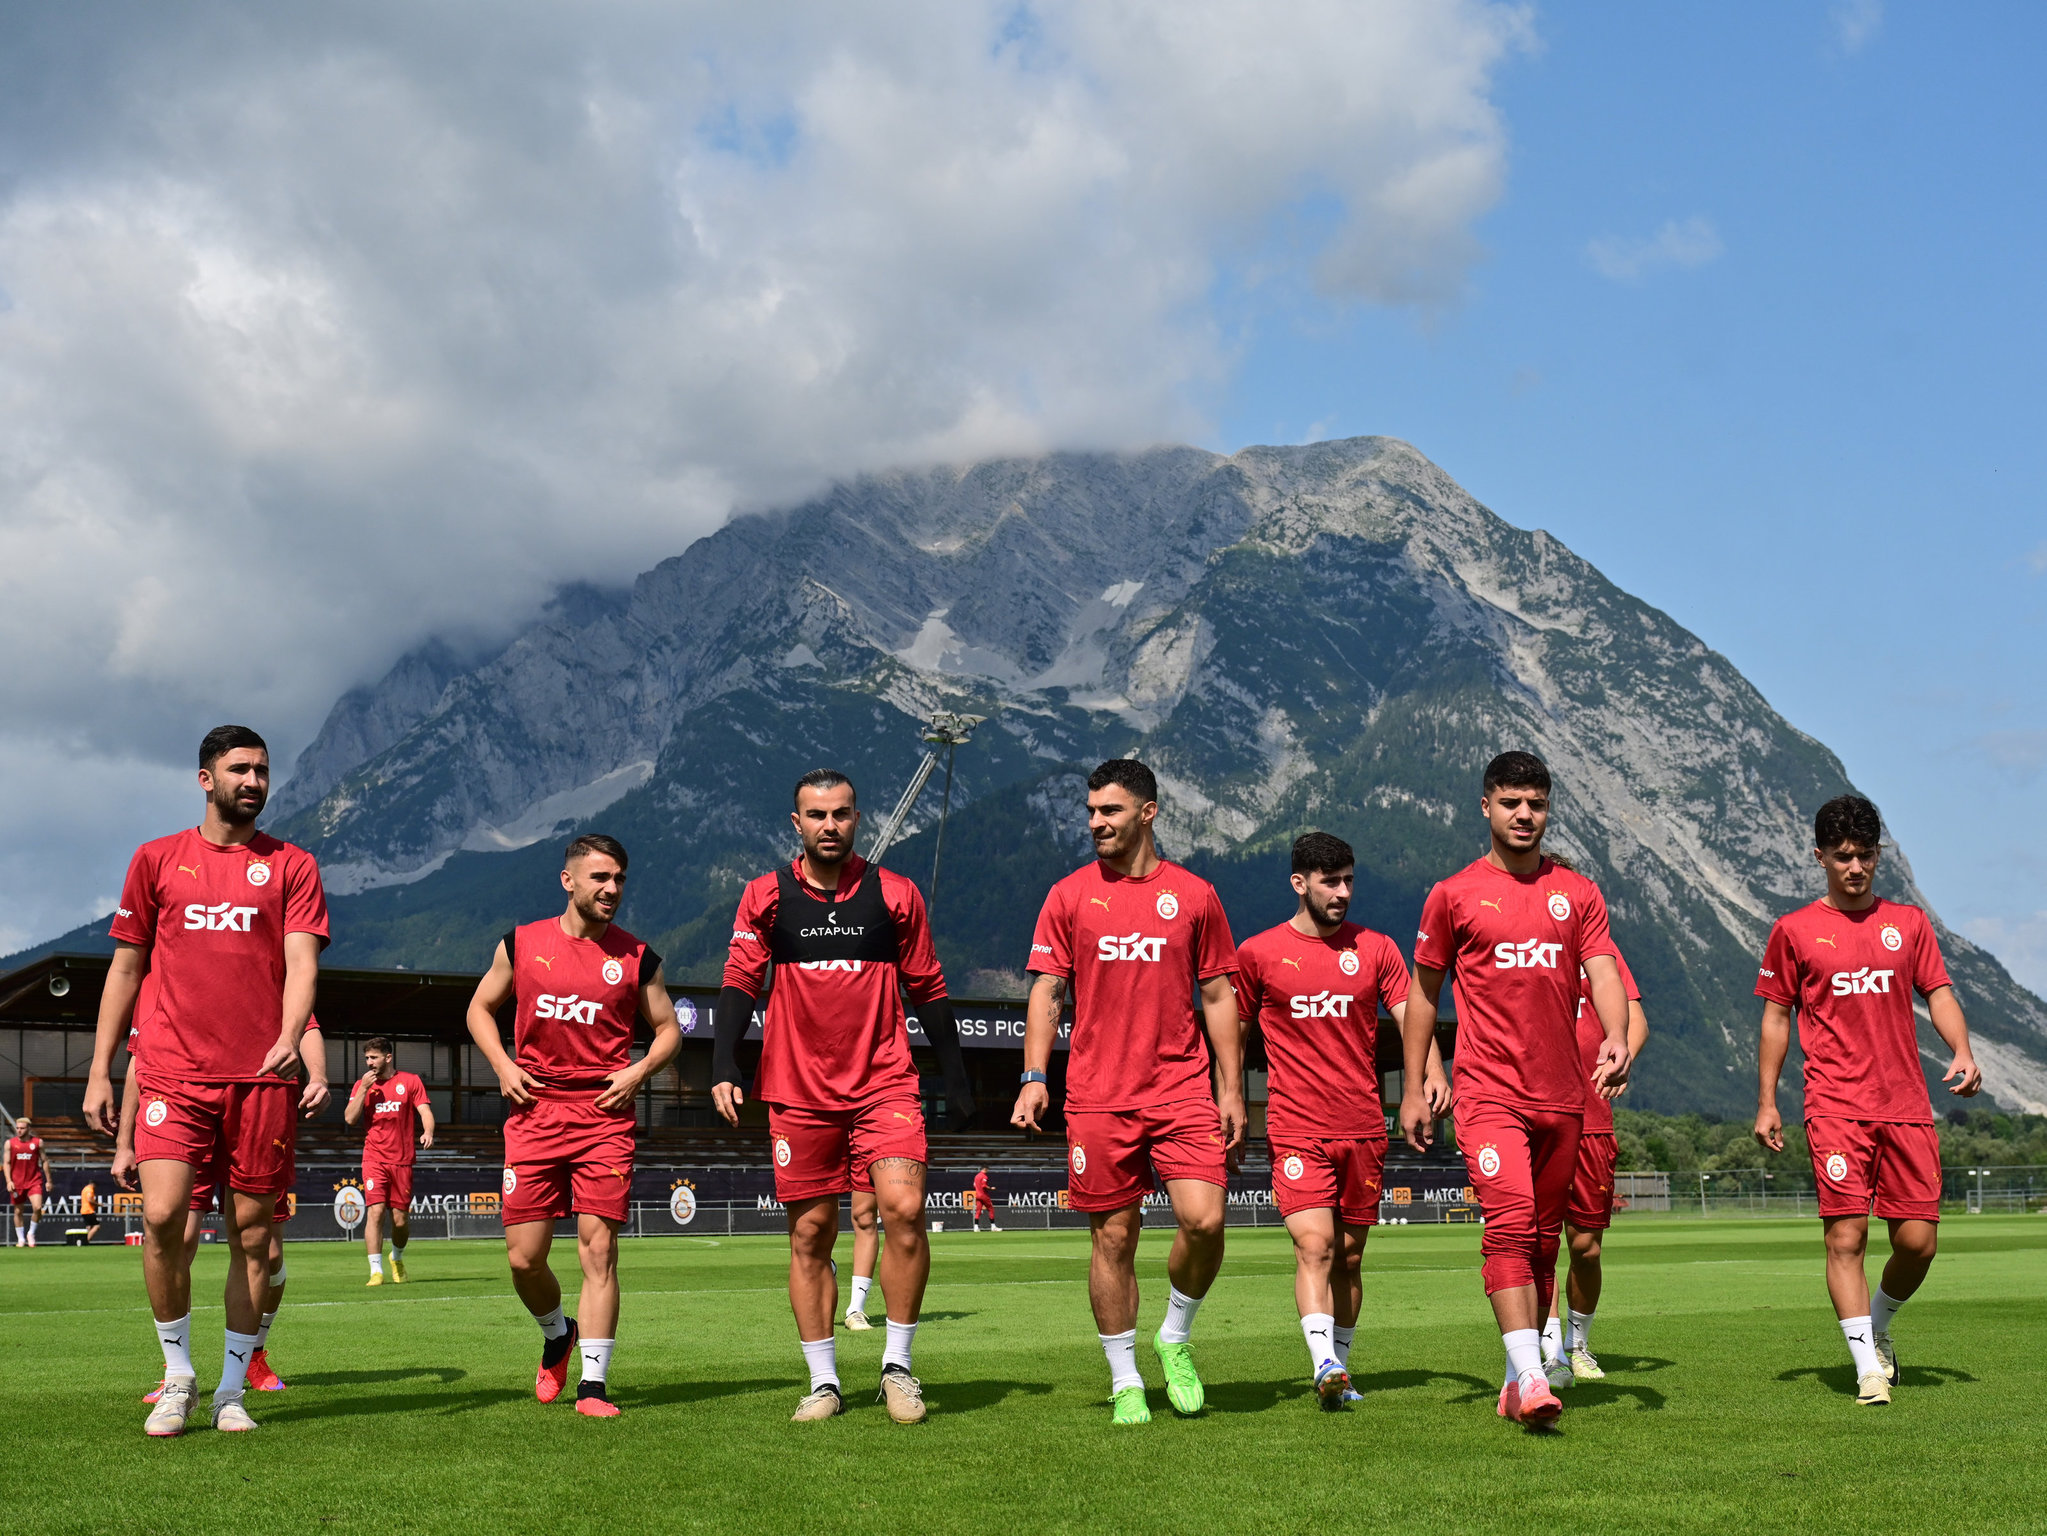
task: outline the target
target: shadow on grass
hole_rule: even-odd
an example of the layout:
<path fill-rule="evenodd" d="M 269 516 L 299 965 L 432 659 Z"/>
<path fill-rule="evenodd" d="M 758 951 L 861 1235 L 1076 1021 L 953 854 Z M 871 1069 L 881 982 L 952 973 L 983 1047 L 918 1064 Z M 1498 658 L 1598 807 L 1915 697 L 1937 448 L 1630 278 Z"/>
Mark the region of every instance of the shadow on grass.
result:
<path fill-rule="evenodd" d="M 1808 1378 L 1815 1380 L 1839 1395 L 1853 1397 L 1857 1395 L 1858 1383 L 1852 1363 L 1818 1367 L 1797 1368 L 1779 1373 L 1776 1379 L 1786 1383 Z M 1906 1366 L 1901 1369 L 1899 1386 L 1936 1387 L 1956 1383 L 1974 1383 L 1979 1379 L 1967 1371 L 1956 1368 L 1932 1366 Z"/>
<path fill-rule="evenodd" d="M 264 1422 L 292 1422 L 372 1415 L 413 1413 L 446 1417 L 532 1398 L 530 1388 L 488 1388 L 456 1392 L 444 1390 L 349 1395 L 314 1404 L 281 1404 L 264 1414 Z M 412 1375 L 435 1373 L 406 1373 Z"/>
<path fill-rule="evenodd" d="M 1669 1368 L 1676 1363 L 1672 1360 L 1656 1357 L 1636 1357 L 1602 1351 L 1598 1358 L 1600 1365 L 1609 1372 L 1622 1372 L 1630 1374 L 1648 1373 Z"/>
<path fill-rule="evenodd" d="M 1367 1397 L 1378 1392 L 1409 1390 L 1441 1383 L 1467 1388 L 1468 1392 L 1454 1401 L 1492 1400 L 1498 1396 L 1499 1385 L 1465 1373 L 1419 1369 L 1406 1369 L 1352 1375 L 1352 1389 Z"/>
<path fill-rule="evenodd" d="M 934 1410 L 950 1413 L 969 1413 L 996 1406 L 1012 1396 L 1045 1396 L 1054 1390 L 1051 1383 L 993 1379 L 982 1379 L 957 1382 L 925 1383 L 925 1390 Z"/>
<path fill-rule="evenodd" d="M 291 1386 L 347 1386 L 408 1380 L 425 1377 L 435 1378 L 444 1386 L 466 1378 L 466 1370 L 449 1367 L 415 1367 L 368 1370 L 318 1372 L 312 1373 L 294 1372 L 288 1380 Z"/>
<path fill-rule="evenodd" d="M 1313 1387 L 1305 1379 L 1296 1378 L 1287 1380 L 1210 1382 L 1205 1384 L 1206 1405 L 1211 1410 L 1236 1414 L 1260 1413 L 1313 1396 Z"/>
<path fill-rule="evenodd" d="M 948 1311 L 926 1310 L 920 1313 L 919 1322 L 949 1321 L 966 1319 L 978 1315 L 976 1311 Z"/>
<path fill-rule="evenodd" d="M 1609 1380 L 1600 1382 L 1580 1382 L 1569 1389 L 1565 1400 L 1569 1408 L 1588 1408 L 1609 1405 L 1632 1398 L 1640 1411 L 1662 1411 L 1666 1405 L 1665 1395 L 1653 1388 L 1622 1384 Z"/>
<path fill-rule="evenodd" d="M 673 1382 L 642 1390 L 621 1392 L 617 1399 L 622 1407 L 648 1407 L 671 1404 L 691 1404 L 747 1394 L 780 1390 L 789 1391 L 791 1408 L 803 1394 L 803 1389 L 793 1377 L 779 1377 L 764 1379 L 728 1379 Z"/>

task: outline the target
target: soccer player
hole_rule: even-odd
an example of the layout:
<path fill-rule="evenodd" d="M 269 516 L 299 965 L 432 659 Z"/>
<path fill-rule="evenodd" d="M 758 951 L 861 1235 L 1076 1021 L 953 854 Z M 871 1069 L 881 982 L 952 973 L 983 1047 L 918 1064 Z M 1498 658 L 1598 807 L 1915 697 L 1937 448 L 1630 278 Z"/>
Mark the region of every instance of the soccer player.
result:
<path fill-rule="evenodd" d="M 790 1298 L 812 1386 L 792 1415 L 796 1422 L 820 1421 L 845 1411 L 831 1324 L 838 1297 L 830 1257 L 837 1236 L 838 1199 L 865 1179 L 875 1194 L 882 1231 L 880 1268 L 888 1315 L 879 1395 L 895 1423 L 920 1423 L 928 1413 L 912 1364 L 912 1349 L 931 1260 L 924 1218 L 927 1138 L 902 997 L 906 990 L 942 1063 L 956 1120 L 973 1111 L 954 1015 L 933 945 L 922 895 L 908 879 L 872 865 L 852 852 L 860 818 L 854 784 L 840 772 L 820 768 L 796 781 L 792 819 L 801 848 L 795 860 L 748 883 L 738 905 L 716 1020 L 713 1096 L 720 1113 L 735 1126 L 743 1099 L 736 1052 L 773 966 L 755 1094 L 768 1106 L 778 1197 L 786 1207 L 791 1243 Z"/>
<path fill-rule="evenodd" d="M 974 1230 L 979 1233 L 981 1217 L 985 1214 L 989 1223 L 989 1230 L 998 1232 L 1002 1230 L 995 1224 L 995 1212 L 988 1172 L 985 1166 L 978 1170 L 973 1181 L 972 1194 Z"/>
<path fill-rule="evenodd" d="M 1361 1260 L 1370 1228 L 1379 1220 L 1382 1172 L 1389 1143 L 1376 1063 L 1377 1021 L 1383 1004 L 1398 1024 L 1407 1007 L 1409 974 L 1399 951 L 1388 937 L 1346 921 L 1355 883 L 1355 856 L 1349 844 L 1325 832 L 1310 832 L 1293 843 L 1291 883 L 1299 902 L 1293 918 L 1238 945 L 1236 991 L 1245 1029 L 1261 1032 L 1270 1073 L 1267 1121 L 1277 1203 L 1296 1250 L 1295 1294 L 1318 1402 L 1331 1412 L 1360 1396 L 1351 1390 L 1347 1361 L 1361 1306 Z M 1424 1089 L 1433 1113 L 1442 1115 L 1451 1098 L 1438 1050 L 1428 1052 Z"/>
<path fill-rule="evenodd" d="M 1091 1229 L 1090 1302 L 1111 1375 L 1114 1424 L 1139 1424 L 1151 1419 L 1134 1335 L 1140 1299 L 1135 1269 L 1143 1198 L 1156 1179 L 1164 1185 L 1178 1228 L 1168 1259 L 1169 1307 L 1152 1344 L 1166 1375 L 1169 1402 L 1183 1416 L 1201 1412 L 1206 1397 L 1189 1346 L 1192 1324 L 1223 1260 L 1226 1168 L 1240 1153 L 1245 1133 L 1240 1023 L 1231 981 L 1235 950 L 1221 902 L 1208 882 L 1159 856 L 1154 834 L 1159 792 L 1153 771 L 1133 759 L 1100 764 L 1087 779 L 1088 826 L 1097 859 L 1054 885 L 1043 904 L 1032 943 L 1023 1081 L 1011 1122 L 1035 1132 L 1049 1104 L 1047 1074 L 1065 994 L 1074 998 L 1066 1100 L 1070 1206 L 1089 1214 Z M 1197 989 L 1208 1043 L 1193 1018 Z"/>
<path fill-rule="evenodd" d="M 120 1117 L 111 1077 L 113 1055 L 133 1026 L 145 1048 L 133 1071 L 140 1110 L 133 1132 L 144 1204 L 144 1275 L 165 1363 L 165 1388 L 144 1425 L 154 1437 L 182 1434 L 196 1400 L 196 1373 L 190 1354 L 190 1260 L 183 1236 L 196 1175 L 207 1169 L 219 1189 L 231 1256 L 226 1280 L 224 1360 L 212 1413 L 214 1428 L 242 1432 L 257 1427 L 242 1400 L 269 1282 L 276 1201 L 290 1189 L 296 1133 L 294 1111 L 315 1115 L 328 1099 L 324 1050 L 300 1054 L 329 925 L 318 868 L 311 855 L 256 829 L 269 789 L 269 759 L 262 737 L 244 726 L 220 726 L 200 746 L 198 782 L 207 802 L 201 826 L 144 844 L 132 860 L 110 931 L 117 947 L 105 982 L 84 1112 L 88 1125 L 116 1134 Z M 147 1008 L 137 1010 L 148 977 Z"/>
<path fill-rule="evenodd" d="M 1611 1225 L 1614 1172 L 1618 1157 L 1612 1102 L 1590 1086 L 1599 1049 L 1605 1038 L 1581 967 L 1581 991 L 1575 1023 L 1581 1068 L 1588 1079 L 1583 1129 L 1566 1205 L 1564 1229 L 1568 1274 L 1564 1297 L 1568 1320 L 1559 1318 L 1559 1298 L 1553 1293 L 1542 1337 L 1545 1372 L 1553 1388 L 1570 1387 L 1577 1380 L 1597 1381 L 1605 1376 L 1589 1346 L 1589 1333 L 1603 1286 L 1602 1256 L 1604 1231 Z M 1637 984 L 1625 960 L 1616 949 L 1615 959 L 1628 1003 L 1628 1046 L 1631 1073 L 1650 1033 Z M 1559 867 L 1570 867 L 1552 856 Z"/>
<path fill-rule="evenodd" d="M 1540 758 L 1516 750 L 1498 755 L 1484 771 L 1480 808 L 1491 842 L 1484 856 L 1433 888 L 1423 907 L 1407 1010 L 1402 1021 L 1406 1071 L 1400 1121 L 1409 1145 L 1423 1152 L 1433 1139 L 1433 1114 L 1424 1090 L 1424 1073 L 1443 983 L 1455 972 L 1458 1002 L 1456 1136 L 1484 1211 L 1483 1278 L 1507 1355 L 1508 1374 L 1498 1404 L 1500 1416 L 1540 1427 L 1563 1411 L 1543 1369 L 1539 1331 L 1553 1294 L 1559 1240 L 1583 1122 L 1586 1084 L 1574 1033 L 1581 966 L 1604 1034 L 1590 1078 L 1607 1098 L 1620 1091 L 1627 1073 L 1626 1006 L 1603 898 L 1594 883 L 1543 856 L 1552 778 Z"/>
<path fill-rule="evenodd" d="M 15 1247 L 36 1247 L 36 1231 L 46 1193 L 51 1181 L 47 1154 L 43 1140 L 34 1134 L 30 1118 L 23 1116 L 16 1119 L 13 1133 L 6 1145 L 5 1174 L 13 1216 Z"/>
<path fill-rule="evenodd" d="M 849 1331 L 870 1331 L 873 1326 L 864 1309 L 874 1283 L 881 1241 L 878 1201 L 870 1182 L 856 1178 L 850 1197 L 850 1218 L 853 1229 L 853 1271 L 845 1322 Z"/>
<path fill-rule="evenodd" d="M 591 832 L 569 842 L 559 881 L 568 898 L 563 914 L 521 925 L 502 938 L 468 1008 L 469 1033 L 496 1073 L 506 1103 L 502 1215 L 514 1288 L 544 1336 L 534 1395 L 543 1404 L 557 1399 L 566 1383 L 570 1352 L 580 1348 L 581 1372 L 575 1410 L 588 1417 L 617 1417 L 606 1386 L 619 1314 L 618 1233 L 628 1214 L 634 1164 L 635 1094 L 675 1057 L 682 1038 L 658 953 L 614 922 L 627 876 L 628 854 L 618 840 Z M 560 1284 L 548 1264 L 554 1221 L 576 1214 L 582 1286 L 577 1317 L 564 1316 Z M 514 1006 L 514 1051 L 506 1054 L 495 1017 L 508 1002 Z M 629 1055 L 637 1020 L 652 1030 L 651 1046 L 637 1063 Z"/>
<path fill-rule="evenodd" d="M 386 1037 L 377 1036 L 364 1045 L 365 1072 L 358 1081 L 344 1110 L 344 1121 L 352 1127 L 368 1115 L 361 1174 L 366 1198 L 365 1238 L 369 1268 L 368 1286 L 383 1285 L 383 1222 L 388 1210 L 391 1224 L 391 1282 L 405 1284 L 404 1252 L 409 1236 L 409 1208 L 416 1148 L 431 1148 L 436 1125 L 423 1080 L 415 1073 L 396 1071 L 394 1043 Z"/>
<path fill-rule="evenodd" d="M 1805 1122 L 1824 1230 L 1828 1288 L 1855 1367 L 1859 1405 L 1887 1405 L 1901 1376 L 1890 1332 L 1897 1311 L 1920 1287 L 1935 1255 L 1941 1190 L 1940 1147 L 1916 1038 L 1913 993 L 1925 998 L 1933 1028 L 1953 1053 L 1942 1079 L 1953 1096 L 1973 1097 L 1982 1085 L 1963 1016 L 1929 920 L 1919 908 L 1879 898 L 1873 890 L 1883 830 L 1878 808 L 1861 796 L 1843 795 L 1823 804 L 1815 818 L 1815 857 L 1826 874 L 1825 896 L 1779 919 L 1771 931 L 1755 992 L 1765 1000 L 1761 1026 L 1759 1106 L 1753 1134 L 1770 1151 L 1782 1151 L 1784 1142 L 1776 1095 L 1795 1010 L 1804 1058 Z M 1892 1252 L 1872 1298 L 1864 1266 L 1871 1208 L 1889 1225 Z"/>

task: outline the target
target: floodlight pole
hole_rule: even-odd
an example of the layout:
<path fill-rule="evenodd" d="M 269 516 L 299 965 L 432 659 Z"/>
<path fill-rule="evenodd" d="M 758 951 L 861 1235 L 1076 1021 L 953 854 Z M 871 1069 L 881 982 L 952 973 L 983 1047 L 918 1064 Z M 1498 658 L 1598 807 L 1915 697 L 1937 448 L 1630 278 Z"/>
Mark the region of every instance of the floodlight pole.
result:
<path fill-rule="evenodd" d="M 974 727 L 985 721 L 986 717 L 937 710 L 930 717 L 921 738 L 928 747 L 913 776 L 867 856 L 869 862 L 879 864 L 883 856 L 899 835 L 937 764 L 941 746 L 946 752 L 947 776 L 945 798 L 934 856 L 932 880 L 935 884 L 945 822 L 948 813 L 954 751 L 969 741 Z"/>

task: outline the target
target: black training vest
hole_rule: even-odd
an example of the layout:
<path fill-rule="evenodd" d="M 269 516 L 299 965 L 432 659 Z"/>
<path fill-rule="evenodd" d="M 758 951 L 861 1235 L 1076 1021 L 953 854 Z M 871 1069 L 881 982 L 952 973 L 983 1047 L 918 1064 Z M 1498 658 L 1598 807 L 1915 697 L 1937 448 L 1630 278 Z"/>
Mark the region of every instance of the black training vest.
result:
<path fill-rule="evenodd" d="M 775 922 L 769 936 L 771 957 L 779 965 L 843 960 L 895 964 L 900 960 L 900 947 L 894 924 L 882 895 L 878 867 L 869 864 L 856 888 L 843 901 L 823 902 L 808 894 L 790 866 L 784 865 L 777 870 L 778 896 Z"/>

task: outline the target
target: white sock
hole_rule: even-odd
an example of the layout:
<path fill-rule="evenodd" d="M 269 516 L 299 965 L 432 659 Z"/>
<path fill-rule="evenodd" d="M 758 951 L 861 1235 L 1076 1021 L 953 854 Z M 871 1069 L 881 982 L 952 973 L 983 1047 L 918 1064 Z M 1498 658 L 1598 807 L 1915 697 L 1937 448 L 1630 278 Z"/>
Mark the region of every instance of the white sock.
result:
<path fill-rule="evenodd" d="M 912 1346 L 918 1323 L 901 1323 L 889 1318 L 885 1323 L 887 1338 L 882 1363 L 884 1368 L 890 1365 L 900 1365 L 907 1371 L 911 1365 Z"/>
<path fill-rule="evenodd" d="M 1545 1323 L 1541 1331 L 1542 1356 L 1545 1364 L 1557 1358 L 1563 1351 L 1563 1327 L 1560 1319 L 1552 1316 Z"/>
<path fill-rule="evenodd" d="M 582 1361 L 581 1381 L 585 1383 L 604 1383 L 615 1343 L 614 1339 L 586 1339 L 579 1343 Z"/>
<path fill-rule="evenodd" d="M 1589 1332 L 1594 1316 L 1592 1311 L 1581 1312 L 1574 1309 L 1568 1309 L 1567 1348 L 1589 1350 Z"/>
<path fill-rule="evenodd" d="M 243 1393 L 248 1364 L 256 1346 L 257 1336 L 253 1334 L 243 1334 L 228 1328 L 225 1332 L 225 1345 L 221 1378 L 214 1395 L 217 1400 Z"/>
<path fill-rule="evenodd" d="M 1543 1379 L 1540 1334 L 1537 1329 L 1519 1329 L 1505 1332 L 1502 1336 L 1509 1370 L 1517 1381 L 1526 1382 L 1531 1375 Z"/>
<path fill-rule="evenodd" d="M 1334 1347 L 1334 1322 L 1332 1314 L 1302 1314 L 1300 1324 L 1311 1358 L 1311 1369 L 1319 1377 L 1327 1367 L 1339 1364 Z"/>
<path fill-rule="evenodd" d="M 568 1324 L 562 1307 L 558 1304 L 550 1313 L 543 1315 L 536 1314 L 535 1318 L 546 1340 L 552 1342 L 565 1336 L 568 1330 Z"/>
<path fill-rule="evenodd" d="M 266 1347 L 268 1335 L 275 1320 L 276 1312 L 272 1311 L 262 1314 L 256 1336 L 256 1348 L 260 1350 Z"/>
<path fill-rule="evenodd" d="M 1169 1285 L 1169 1304 L 1167 1313 L 1159 1331 L 1159 1338 L 1166 1343 L 1187 1343 L 1202 1298 L 1188 1296 Z"/>
<path fill-rule="evenodd" d="M 157 1321 L 155 1325 L 164 1356 L 164 1373 L 167 1378 L 178 1377 L 193 1378 L 197 1375 L 190 1356 L 189 1345 L 190 1313 L 174 1322 Z"/>
<path fill-rule="evenodd" d="M 848 1312 L 864 1312 L 867 1298 L 874 1284 L 874 1278 L 870 1276 L 862 1276 L 856 1274 L 851 1281 L 852 1291 Z"/>
<path fill-rule="evenodd" d="M 835 1355 L 835 1336 L 815 1341 L 800 1341 L 810 1373 L 812 1392 L 816 1391 L 826 1385 L 839 1386 Z"/>
<path fill-rule="evenodd" d="M 1879 1285 L 1872 1294 L 1872 1308 L 1871 1321 L 1875 1335 L 1888 1338 L 1895 1315 L 1905 1302 L 1892 1297 Z"/>
<path fill-rule="evenodd" d="M 1098 1335 L 1112 1374 L 1112 1393 L 1131 1387 L 1143 1387 L 1143 1379 L 1137 1365 L 1135 1329 L 1116 1335 Z"/>
<path fill-rule="evenodd" d="M 1337 1361 L 1347 1369 L 1348 1358 L 1356 1330 L 1355 1326 L 1335 1325 L 1333 1329 L 1333 1346 Z"/>
<path fill-rule="evenodd" d="M 405 1240 L 394 1236 L 391 1242 L 392 1255 L 395 1260 L 402 1260 L 405 1250 Z"/>
<path fill-rule="evenodd" d="M 269 1289 L 273 1291 L 281 1290 L 286 1284 L 288 1277 L 288 1265 L 281 1258 L 278 1268 L 269 1278 Z"/>
<path fill-rule="evenodd" d="M 1872 1322 L 1869 1315 L 1855 1318 L 1841 1319 L 1840 1325 L 1848 1345 L 1858 1378 L 1874 1373 L 1880 1373 L 1883 1369 L 1874 1345 Z"/>
<path fill-rule="evenodd" d="M 368 1257 L 369 1272 L 374 1275 L 381 1275 L 383 1271 L 383 1254 L 379 1252 Z"/>

